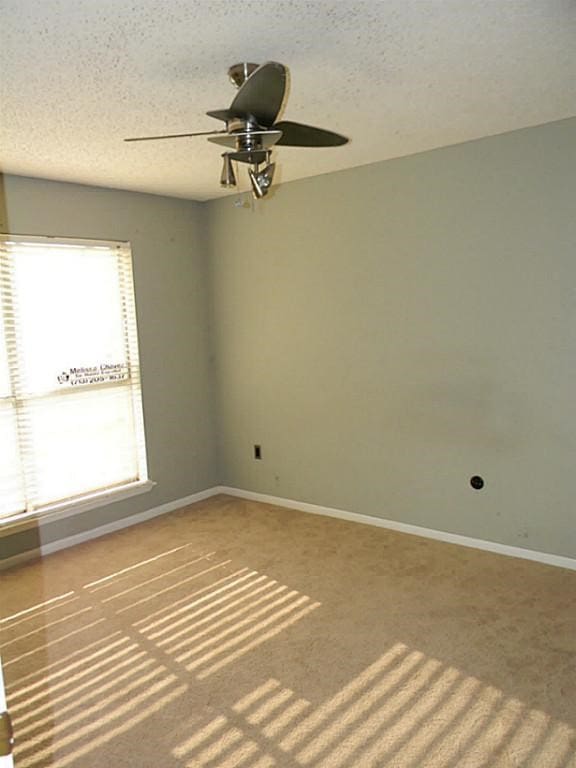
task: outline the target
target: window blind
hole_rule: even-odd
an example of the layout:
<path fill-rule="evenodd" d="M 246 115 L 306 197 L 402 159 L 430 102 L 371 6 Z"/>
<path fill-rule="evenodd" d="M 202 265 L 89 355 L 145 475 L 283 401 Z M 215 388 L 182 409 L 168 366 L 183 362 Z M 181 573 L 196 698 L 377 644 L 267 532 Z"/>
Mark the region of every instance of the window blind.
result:
<path fill-rule="evenodd" d="M 82 500 L 98 492 L 148 480 L 147 475 L 131 253 L 128 243 L 61 240 L 0 235 L 0 520 L 38 512 L 74 500 Z"/>

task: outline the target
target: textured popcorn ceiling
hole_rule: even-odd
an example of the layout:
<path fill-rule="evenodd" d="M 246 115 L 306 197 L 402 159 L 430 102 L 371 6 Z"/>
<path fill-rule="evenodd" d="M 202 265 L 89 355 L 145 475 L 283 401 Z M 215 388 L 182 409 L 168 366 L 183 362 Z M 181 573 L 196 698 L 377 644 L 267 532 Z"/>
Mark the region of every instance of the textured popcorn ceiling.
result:
<path fill-rule="evenodd" d="M 220 149 L 203 138 L 125 145 L 122 137 L 221 128 L 221 124 L 205 115 L 206 110 L 227 107 L 236 92 L 227 79 L 227 67 L 236 62 L 277 60 L 289 66 L 291 81 L 283 117 L 332 129 L 351 137 L 349 146 L 325 149 L 277 149 L 277 181 L 287 181 L 391 158 L 572 116 L 576 113 L 576 4 L 571 0 L 374 0 L 365 1 L 179 0 L 0 0 L 0 168 L 6 172 L 200 199 L 219 197 Z"/>

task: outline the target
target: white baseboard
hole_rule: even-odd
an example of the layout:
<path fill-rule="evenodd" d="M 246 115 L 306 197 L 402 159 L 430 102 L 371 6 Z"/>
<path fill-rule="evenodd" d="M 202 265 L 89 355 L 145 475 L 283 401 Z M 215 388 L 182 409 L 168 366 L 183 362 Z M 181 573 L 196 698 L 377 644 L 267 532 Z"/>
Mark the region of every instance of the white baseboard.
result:
<path fill-rule="evenodd" d="M 393 530 L 400 532 L 491 552 L 502 555 L 525 559 L 572 570 L 576 570 L 576 559 L 475 538 L 386 519 L 308 503 L 265 494 L 252 492 L 230 487 L 219 486 L 216 492 L 250 500 L 258 501 L 309 513 L 321 515 Z"/>
<path fill-rule="evenodd" d="M 52 542 L 41 544 L 38 548 L 26 551 L 20 554 L 0 560 L 0 571 L 14 566 L 58 551 L 146 521 L 158 516 L 168 513 L 214 496 L 221 492 L 217 486 L 196 493 L 117 520 L 87 531 Z"/>
<path fill-rule="evenodd" d="M 256 501 L 305 512 L 388 529 L 503 555 L 529 560 L 576 571 L 576 559 L 475 538 L 386 519 L 274 496 L 226 486 L 216 486 L 193 494 L 69 537 L 42 545 L 36 549 L 27 551 L 0 561 L 0 570 L 61 550 L 140 523 L 220 494 Z"/>

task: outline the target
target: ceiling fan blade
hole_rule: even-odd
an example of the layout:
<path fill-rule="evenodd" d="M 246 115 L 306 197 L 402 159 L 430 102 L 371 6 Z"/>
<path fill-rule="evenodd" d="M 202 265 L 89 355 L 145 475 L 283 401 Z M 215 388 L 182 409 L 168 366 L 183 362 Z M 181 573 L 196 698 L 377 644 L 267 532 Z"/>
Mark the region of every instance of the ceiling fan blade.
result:
<path fill-rule="evenodd" d="M 225 109 L 223 110 L 212 110 L 205 113 L 209 116 L 226 122 L 232 120 L 236 115 L 229 110 Z"/>
<path fill-rule="evenodd" d="M 260 126 L 267 127 L 272 126 L 281 108 L 286 88 L 286 67 L 278 62 L 267 62 L 259 67 L 248 77 L 240 88 L 228 111 L 237 117 L 252 116 Z"/>
<path fill-rule="evenodd" d="M 153 136 L 139 137 L 125 138 L 124 141 L 129 142 L 146 141 L 168 139 L 187 137 L 191 137 L 209 135 L 213 135 L 221 133 L 226 133 L 226 129 L 221 131 L 212 131 L 189 133 L 165 135 Z"/>
<path fill-rule="evenodd" d="M 299 123 L 288 121 L 280 121 L 274 124 L 274 130 L 278 130 L 282 131 L 282 136 L 278 141 L 276 145 L 308 147 L 324 147 L 339 146 L 348 143 L 349 139 L 337 133 Z"/>

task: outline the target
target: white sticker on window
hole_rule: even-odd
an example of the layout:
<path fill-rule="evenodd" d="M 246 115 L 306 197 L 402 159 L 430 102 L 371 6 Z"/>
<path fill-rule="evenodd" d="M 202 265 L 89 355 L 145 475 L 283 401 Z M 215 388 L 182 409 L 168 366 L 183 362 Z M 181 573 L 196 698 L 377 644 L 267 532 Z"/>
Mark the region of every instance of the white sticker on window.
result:
<path fill-rule="evenodd" d="M 72 386 L 98 384 L 128 379 L 128 366 L 123 363 L 105 363 L 95 366 L 87 366 L 72 367 L 57 376 L 58 383 L 63 386 Z"/>

